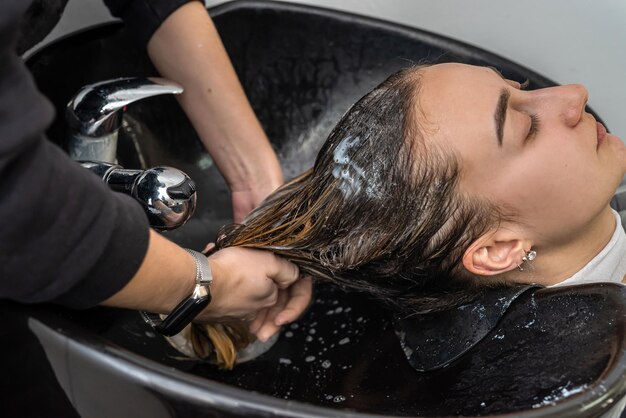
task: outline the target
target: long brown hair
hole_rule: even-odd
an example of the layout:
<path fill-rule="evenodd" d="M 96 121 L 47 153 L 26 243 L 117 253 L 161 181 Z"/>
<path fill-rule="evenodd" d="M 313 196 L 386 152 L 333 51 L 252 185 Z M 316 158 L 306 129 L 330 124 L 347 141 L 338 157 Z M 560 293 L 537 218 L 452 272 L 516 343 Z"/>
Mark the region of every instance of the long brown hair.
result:
<path fill-rule="evenodd" d="M 468 245 L 503 217 L 496 206 L 484 200 L 463 195 L 459 188 L 460 166 L 458 159 L 428 140 L 423 117 L 419 112 L 420 67 L 413 67 L 394 74 L 354 104 L 335 126 L 319 153 L 313 168 L 281 187 L 241 223 L 227 226 L 219 234 L 216 249 L 238 246 L 270 250 L 298 265 L 301 271 L 318 279 L 332 282 L 347 290 L 366 292 L 408 313 L 419 313 L 447 309 L 472 299 L 482 290 L 460 267 L 460 259 Z"/>

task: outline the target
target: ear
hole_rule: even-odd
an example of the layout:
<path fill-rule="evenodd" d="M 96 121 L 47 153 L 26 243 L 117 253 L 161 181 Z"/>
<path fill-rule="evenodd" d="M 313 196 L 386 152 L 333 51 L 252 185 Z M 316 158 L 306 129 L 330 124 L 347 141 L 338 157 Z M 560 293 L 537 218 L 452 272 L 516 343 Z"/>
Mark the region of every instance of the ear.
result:
<path fill-rule="evenodd" d="M 485 234 L 472 243 L 463 255 L 463 266 L 470 272 L 476 275 L 485 276 L 491 276 L 503 273 L 514 269 L 518 267 L 524 254 L 525 249 L 531 248 L 531 244 L 528 240 L 522 239 L 516 231 L 510 230 L 499 229 Z"/>

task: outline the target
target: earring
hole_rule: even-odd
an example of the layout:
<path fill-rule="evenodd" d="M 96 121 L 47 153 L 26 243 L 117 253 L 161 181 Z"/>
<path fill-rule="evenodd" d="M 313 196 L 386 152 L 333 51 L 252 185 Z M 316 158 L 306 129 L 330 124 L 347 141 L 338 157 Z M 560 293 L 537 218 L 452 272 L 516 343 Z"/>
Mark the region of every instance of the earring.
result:
<path fill-rule="evenodd" d="M 519 271 L 524 271 L 524 269 L 522 266 L 522 264 L 528 261 L 532 261 L 536 258 L 537 254 L 535 250 L 530 250 L 525 252 L 524 256 L 522 258 L 522 263 L 518 264 L 518 267 Z"/>
<path fill-rule="evenodd" d="M 536 257 L 537 254 L 536 251 L 532 250 L 529 251 L 528 250 L 522 258 L 522 261 L 533 261 Z"/>

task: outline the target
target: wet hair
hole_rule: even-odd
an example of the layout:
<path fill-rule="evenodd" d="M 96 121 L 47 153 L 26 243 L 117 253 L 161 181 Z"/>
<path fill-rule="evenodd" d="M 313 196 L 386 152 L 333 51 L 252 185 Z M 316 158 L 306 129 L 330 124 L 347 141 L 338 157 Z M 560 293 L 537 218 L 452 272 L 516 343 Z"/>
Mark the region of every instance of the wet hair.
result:
<path fill-rule="evenodd" d="M 497 206 L 484 199 L 465 195 L 459 187 L 461 168 L 459 160 L 454 154 L 429 140 L 427 122 L 419 110 L 419 95 L 422 77 L 419 66 L 396 72 L 354 104 L 335 126 L 318 154 L 314 167 L 286 184 L 270 196 L 240 224 L 233 224 L 223 228 L 218 237 L 216 249 L 237 246 L 269 250 L 297 264 L 301 272 L 322 281 L 332 282 L 347 290 L 365 292 L 408 314 L 446 310 L 475 298 L 484 289 L 461 267 L 461 259 L 468 245 L 503 218 Z"/>

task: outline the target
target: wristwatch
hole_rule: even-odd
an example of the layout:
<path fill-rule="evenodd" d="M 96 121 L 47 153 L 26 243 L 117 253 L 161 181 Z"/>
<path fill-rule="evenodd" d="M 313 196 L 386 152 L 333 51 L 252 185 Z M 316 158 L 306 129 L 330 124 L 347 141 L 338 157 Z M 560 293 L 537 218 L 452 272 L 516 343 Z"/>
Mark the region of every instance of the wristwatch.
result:
<path fill-rule="evenodd" d="M 193 256 L 196 266 L 195 286 L 193 292 L 185 299 L 184 299 L 174 308 L 170 314 L 163 318 L 162 316 L 145 312 L 141 312 L 144 319 L 158 332 L 166 336 L 172 336 L 178 334 L 186 326 L 210 303 L 212 298 L 211 293 L 210 286 L 212 282 L 212 273 L 206 256 L 194 250 L 184 249 Z"/>

